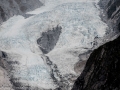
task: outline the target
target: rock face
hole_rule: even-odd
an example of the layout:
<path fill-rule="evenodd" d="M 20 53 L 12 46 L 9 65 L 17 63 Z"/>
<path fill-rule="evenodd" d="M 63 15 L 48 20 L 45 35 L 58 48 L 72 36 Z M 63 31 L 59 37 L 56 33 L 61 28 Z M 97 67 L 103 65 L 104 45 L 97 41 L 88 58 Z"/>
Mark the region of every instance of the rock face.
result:
<path fill-rule="evenodd" d="M 59 26 L 56 27 L 52 29 L 54 30 L 49 30 L 48 32 L 44 32 L 42 33 L 42 37 L 37 40 L 37 42 L 40 46 L 41 51 L 42 50 L 44 54 L 46 54 L 52 50 L 56 44 L 58 40 L 61 33 L 61 29 L 63 29 Z"/>
<path fill-rule="evenodd" d="M 119 72 L 120 66 L 120 42 L 119 44 L 120 40 L 120 37 L 115 40 L 110 42 L 109 42 L 95 50 L 91 55 L 86 64 L 86 66 L 80 77 L 77 79 L 72 90 L 119 90 L 120 88 L 120 70 Z"/>
<path fill-rule="evenodd" d="M 101 8 L 105 10 L 104 12 L 107 14 L 108 18 L 108 23 L 112 23 L 111 24 L 114 30 L 119 30 L 120 28 L 120 0 L 100 0 L 100 3 L 99 3 L 101 7 Z"/>
<path fill-rule="evenodd" d="M 43 5 L 39 0 L 0 0 L 0 23 L 1 23 L 5 21 L 11 17 L 15 15 L 20 15 L 18 14 L 25 16 L 27 16 L 24 14 L 28 11 L 33 10 Z"/>
<path fill-rule="evenodd" d="M 75 82 L 72 90 L 120 90 L 120 57 L 120 35 L 118 38 L 103 45 L 97 49 L 93 51 L 93 52 L 90 56 L 82 73 L 79 78 Z M 101 0 L 102 5 L 105 10 L 106 10 L 108 17 L 108 21 L 112 24 L 114 29 L 119 31 L 120 29 L 120 1 L 118 0 L 107 0 L 105 1 Z M 105 3 L 108 2 L 108 4 Z"/>

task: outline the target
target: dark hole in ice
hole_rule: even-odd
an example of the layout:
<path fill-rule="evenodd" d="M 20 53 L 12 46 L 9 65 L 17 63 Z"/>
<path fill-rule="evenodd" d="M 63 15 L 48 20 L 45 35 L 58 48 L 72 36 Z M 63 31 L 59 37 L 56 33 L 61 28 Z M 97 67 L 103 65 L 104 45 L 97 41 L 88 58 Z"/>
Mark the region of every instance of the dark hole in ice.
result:
<path fill-rule="evenodd" d="M 61 31 L 62 27 L 60 26 L 58 26 L 54 28 L 51 30 L 46 31 L 48 32 L 43 32 L 41 37 L 37 40 L 37 42 L 40 46 L 40 48 L 44 54 L 46 54 L 50 52 L 55 46 L 58 41 Z"/>

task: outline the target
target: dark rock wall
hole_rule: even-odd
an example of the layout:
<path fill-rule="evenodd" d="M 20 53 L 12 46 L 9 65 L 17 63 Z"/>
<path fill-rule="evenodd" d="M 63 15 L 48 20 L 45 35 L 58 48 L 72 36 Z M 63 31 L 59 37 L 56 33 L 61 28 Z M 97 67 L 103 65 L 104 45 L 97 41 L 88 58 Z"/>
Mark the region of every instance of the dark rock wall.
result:
<path fill-rule="evenodd" d="M 108 17 L 108 23 L 111 23 L 112 26 L 115 31 L 120 29 L 120 0 L 100 0 L 99 4 L 102 9 L 104 9 L 104 13 L 106 13 Z"/>
<path fill-rule="evenodd" d="M 15 15 L 20 15 L 27 16 L 24 14 L 28 11 L 34 10 L 35 9 L 43 5 L 42 4 L 39 0 L 0 0 L 0 24 L 5 21 L 11 17 Z"/>
<path fill-rule="evenodd" d="M 72 90 L 120 90 L 120 38 L 119 36 L 116 40 L 109 42 L 95 50 L 93 52 L 89 58 L 87 62 L 84 70 L 81 75 L 76 81 Z"/>
<path fill-rule="evenodd" d="M 75 82 L 72 90 L 120 90 L 120 35 L 118 38 L 103 45 L 97 49 L 93 51 L 93 52 L 90 56 L 83 71 L 80 76 Z M 108 20 L 111 24 L 112 23 L 114 29 L 116 26 L 116 30 L 120 31 L 120 0 L 101 0 L 101 2 L 100 2 L 106 12 L 108 16 Z"/>

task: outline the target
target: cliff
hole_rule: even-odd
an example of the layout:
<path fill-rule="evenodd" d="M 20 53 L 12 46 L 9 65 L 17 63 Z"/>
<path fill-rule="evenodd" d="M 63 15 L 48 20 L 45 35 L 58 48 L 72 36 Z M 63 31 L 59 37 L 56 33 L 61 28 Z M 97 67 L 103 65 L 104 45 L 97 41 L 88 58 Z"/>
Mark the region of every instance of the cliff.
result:
<path fill-rule="evenodd" d="M 100 0 L 99 4 L 102 9 L 103 9 L 105 14 L 106 14 L 107 18 L 107 21 L 105 21 L 109 24 L 111 25 L 108 25 L 114 29 L 114 31 L 118 31 L 120 28 L 120 0 Z"/>
<path fill-rule="evenodd" d="M 39 0 L 0 0 L 0 24 L 5 21 L 11 17 L 15 15 L 20 15 L 27 16 L 25 13 L 29 11 L 33 10 L 43 5 Z"/>
<path fill-rule="evenodd" d="M 120 57 L 120 35 L 118 38 L 103 45 L 97 49 L 93 51 L 89 58 L 83 71 L 80 76 L 75 82 L 72 90 L 120 90 Z M 118 0 L 107 0 L 105 1 L 101 0 L 101 2 L 100 3 L 103 8 L 108 16 L 108 21 L 112 26 L 114 30 L 120 30 L 120 1 Z"/>

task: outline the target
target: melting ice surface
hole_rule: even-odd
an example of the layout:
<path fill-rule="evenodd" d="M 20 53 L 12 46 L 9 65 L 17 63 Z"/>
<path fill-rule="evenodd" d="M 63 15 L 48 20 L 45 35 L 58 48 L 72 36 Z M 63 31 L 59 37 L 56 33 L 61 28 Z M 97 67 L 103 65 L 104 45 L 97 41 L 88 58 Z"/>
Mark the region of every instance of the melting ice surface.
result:
<path fill-rule="evenodd" d="M 26 19 L 24 17 L 20 16 L 15 16 L 9 19 L 8 21 L 4 22 L 0 29 L 0 49 L 6 52 L 10 53 L 11 59 L 13 61 L 19 61 L 20 63 L 17 67 L 15 73 L 14 71 L 14 75 L 16 78 L 20 78 L 21 82 L 24 82 L 29 84 L 30 85 L 36 86 L 41 88 L 50 89 L 50 88 L 54 89 L 56 86 L 50 76 L 50 72 L 46 65 L 41 57 L 42 57 L 42 53 L 39 49 L 36 41 L 41 35 L 41 33 L 46 31 L 50 28 L 55 27 L 58 25 L 62 27 L 62 32 L 60 36 L 59 40 L 54 49 L 49 53 L 47 55 L 50 59 L 52 61 L 57 65 L 62 75 L 73 73 L 71 74 L 75 74 L 74 69 L 74 65 L 78 60 L 78 56 L 72 52 L 79 52 L 77 53 L 83 52 L 82 47 L 84 47 L 91 48 L 92 46 L 91 42 L 93 42 L 95 37 L 97 36 L 99 37 L 103 37 L 105 33 L 107 26 L 104 22 L 102 22 L 99 16 L 99 8 L 97 4 L 98 0 L 46 0 L 44 6 L 34 11 L 27 13 L 36 14 Z M 16 58 L 17 54 L 19 57 Z"/>

